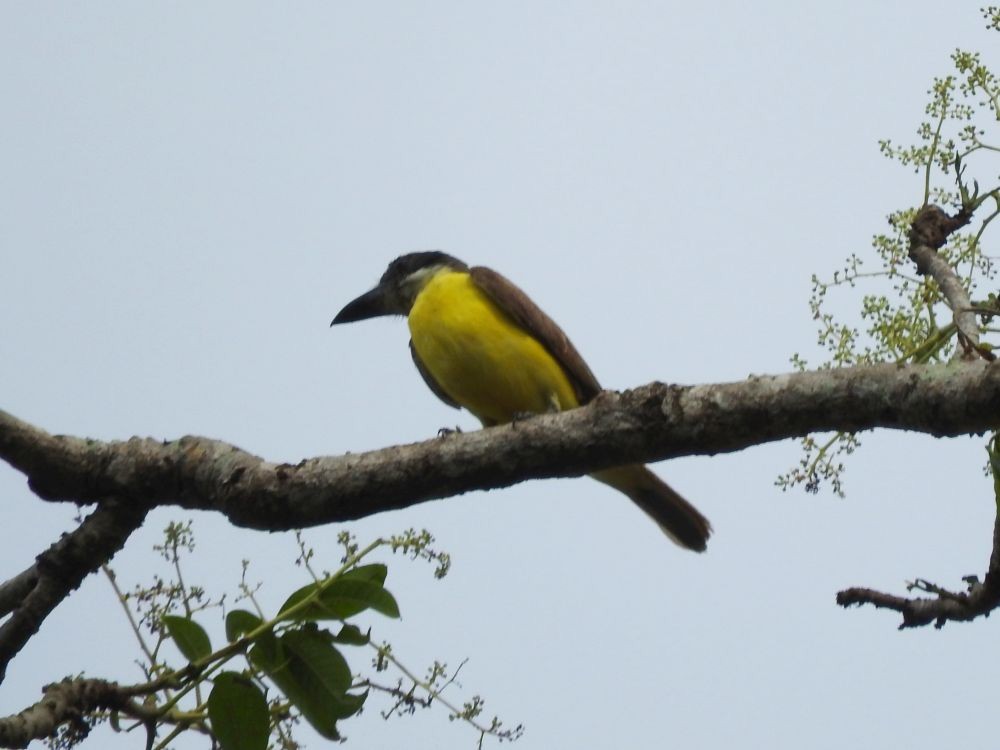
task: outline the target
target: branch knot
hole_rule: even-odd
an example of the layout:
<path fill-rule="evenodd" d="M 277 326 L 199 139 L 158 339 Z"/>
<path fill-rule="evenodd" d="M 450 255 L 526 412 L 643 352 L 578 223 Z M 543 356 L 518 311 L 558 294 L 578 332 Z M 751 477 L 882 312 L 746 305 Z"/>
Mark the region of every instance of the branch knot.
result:
<path fill-rule="evenodd" d="M 969 223 L 972 215 L 962 210 L 952 217 L 936 205 L 927 205 L 919 210 L 911 225 L 908 235 L 910 258 L 915 261 L 921 274 L 927 274 L 926 263 L 916 253 L 917 248 L 923 246 L 931 248 L 936 251 L 942 247 L 950 234 Z"/>

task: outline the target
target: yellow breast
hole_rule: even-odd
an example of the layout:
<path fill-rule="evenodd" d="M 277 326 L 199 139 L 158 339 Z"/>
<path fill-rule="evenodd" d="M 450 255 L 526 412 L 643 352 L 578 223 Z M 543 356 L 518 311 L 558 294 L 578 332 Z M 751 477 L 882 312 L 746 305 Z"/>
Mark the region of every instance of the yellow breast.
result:
<path fill-rule="evenodd" d="M 543 346 L 520 327 L 475 286 L 468 273 L 445 270 L 431 278 L 416 298 L 407 319 L 414 348 L 431 376 L 449 396 L 476 416 L 486 425 L 507 422 L 522 413 L 541 413 L 572 408 L 578 405 L 573 388 L 561 366 Z"/>

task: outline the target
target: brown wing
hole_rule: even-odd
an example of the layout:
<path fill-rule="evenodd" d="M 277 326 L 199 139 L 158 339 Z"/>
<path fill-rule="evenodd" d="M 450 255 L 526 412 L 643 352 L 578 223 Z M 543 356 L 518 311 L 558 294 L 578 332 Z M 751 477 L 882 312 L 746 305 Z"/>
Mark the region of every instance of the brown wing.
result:
<path fill-rule="evenodd" d="M 601 387 L 588 366 L 561 328 L 520 289 L 500 274 L 486 267 L 472 267 L 469 273 L 475 284 L 520 326 L 536 338 L 559 363 L 571 381 L 581 404 L 590 401 L 601 391 Z"/>
<path fill-rule="evenodd" d="M 460 409 L 461 405 L 449 396 L 437 382 L 428 370 L 420 358 L 411 340 L 409 346 L 412 359 L 419 373 L 432 392 L 441 400 L 450 406 Z"/>

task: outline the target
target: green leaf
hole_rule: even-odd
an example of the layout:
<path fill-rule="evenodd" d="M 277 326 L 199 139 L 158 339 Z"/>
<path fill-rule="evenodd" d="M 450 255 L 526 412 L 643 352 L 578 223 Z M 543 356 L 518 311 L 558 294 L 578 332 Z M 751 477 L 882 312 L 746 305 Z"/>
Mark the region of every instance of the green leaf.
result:
<path fill-rule="evenodd" d="M 297 658 L 305 669 L 300 671 L 299 675 L 315 682 L 316 686 L 334 695 L 343 695 L 349 689 L 352 679 L 351 671 L 345 659 L 331 643 L 330 632 L 311 626 L 307 626 L 300 629 L 287 631 L 281 636 L 280 641 L 285 652 L 293 660 Z"/>
<path fill-rule="evenodd" d="M 376 563 L 353 568 L 337 577 L 336 581 L 345 581 L 358 580 L 379 585 L 383 585 L 387 575 L 387 567 L 383 564 Z M 321 583 L 311 583 L 293 592 L 279 610 L 279 614 L 283 613 L 300 602 L 321 587 Z M 344 606 L 343 610 L 344 614 L 324 613 L 320 611 L 312 612 L 310 616 L 300 615 L 294 618 L 298 620 L 319 619 L 343 619 L 354 615 L 368 607 L 352 608 Z"/>
<path fill-rule="evenodd" d="M 311 624 L 295 630 L 287 631 L 279 637 L 261 638 L 250 651 L 249 657 L 252 664 L 265 672 L 268 676 L 319 733 L 327 739 L 340 739 L 335 723 L 358 712 L 367 698 L 367 692 L 357 695 L 346 693 L 351 684 L 351 673 L 346 661 L 332 643 L 333 635 Z"/>
<path fill-rule="evenodd" d="M 370 608 L 388 617 L 399 618 L 400 614 L 397 602 L 389 591 L 384 588 L 381 584 L 364 580 L 341 579 L 330 586 L 319 599 L 326 606 L 343 606 L 350 605 Z"/>
<path fill-rule="evenodd" d="M 182 655 L 190 661 L 194 662 L 212 653 L 210 639 L 202 627 L 189 618 L 172 615 L 164 615 L 161 620 L 170 636 L 174 641 Z"/>
<path fill-rule="evenodd" d="M 338 698 L 338 702 L 339 706 L 336 710 L 337 719 L 340 720 L 346 719 L 360 712 L 370 692 L 366 689 L 365 691 L 359 694 L 346 693 Z"/>
<path fill-rule="evenodd" d="M 370 631 L 363 634 L 357 626 L 350 624 L 344 624 L 337 635 L 332 636 L 332 642 L 348 645 L 357 645 L 355 646 L 368 645 L 370 642 Z"/>
<path fill-rule="evenodd" d="M 388 570 L 384 564 L 376 563 L 353 568 L 340 576 L 340 580 L 361 579 L 383 585 L 386 579 Z"/>
<path fill-rule="evenodd" d="M 243 675 L 233 672 L 222 672 L 213 679 L 214 685 L 208 699 L 207 705 L 212 731 L 223 750 L 266 750 L 269 738 L 270 718 L 266 698 L 257 685 Z"/>
<path fill-rule="evenodd" d="M 245 610 L 233 610 L 227 614 L 225 622 L 226 635 L 228 642 L 234 642 L 244 635 L 254 630 L 261 625 L 262 621 L 259 617 L 252 613 Z"/>
<path fill-rule="evenodd" d="M 393 618 L 398 618 L 400 613 L 394 597 L 376 581 L 345 575 L 328 584 L 321 592 L 315 602 L 294 614 L 293 619 L 299 621 L 334 619 L 347 619 L 369 608 Z M 319 588 L 319 584 L 311 584 L 295 592 L 286 601 L 278 614 L 282 614 L 300 603 Z"/>
<path fill-rule="evenodd" d="M 311 583 L 294 591 L 286 600 L 279 610 L 278 615 L 279 617 L 317 591 L 318 587 L 318 583 Z M 303 614 L 296 615 L 296 619 L 307 619 L 304 614 L 305 610 L 303 610 Z"/>
<path fill-rule="evenodd" d="M 255 640 L 254 645 L 247 654 L 252 665 L 271 676 L 285 667 L 286 659 L 278 639 L 271 630 Z"/>

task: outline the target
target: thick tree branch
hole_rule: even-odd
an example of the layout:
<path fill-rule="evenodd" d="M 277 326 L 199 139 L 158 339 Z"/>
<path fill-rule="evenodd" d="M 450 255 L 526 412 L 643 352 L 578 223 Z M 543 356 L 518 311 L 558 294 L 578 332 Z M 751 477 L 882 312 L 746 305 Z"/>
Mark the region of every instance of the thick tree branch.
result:
<path fill-rule="evenodd" d="M 36 564 L 0 587 L 0 600 L 14 611 L 0 629 L 0 668 L 4 667 L 36 631 L 44 618 L 86 575 L 112 556 L 154 505 L 167 504 L 221 512 L 238 525 L 274 531 L 346 520 L 470 490 L 504 486 L 533 477 L 575 476 L 623 463 L 739 450 L 757 444 L 828 430 L 856 431 L 880 427 L 920 431 L 939 436 L 980 432 L 1000 426 L 1000 365 L 981 361 L 931 365 L 887 365 L 750 378 L 743 382 L 697 386 L 650 385 L 620 394 L 604 393 L 586 407 L 484 430 L 354 455 L 307 459 L 295 465 L 269 463 L 225 442 L 190 436 L 171 442 L 135 438 L 119 443 L 51 435 L 0 410 L 0 458 L 25 474 L 34 492 L 48 500 L 100 504 L 80 527 L 39 556 Z M 48 688 L 44 700 L 15 717 L 0 721 L 0 743 L 14 747 L 51 733 L 55 727 L 96 708 L 122 706 L 126 697 L 112 682 L 78 681 Z M 940 618 L 969 619 L 969 607 L 959 595 L 942 595 L 930 605 L 857 589 L 842 593 L 841 604 L 866 602 L 902 611 L 907 625 Z M 996 603 L 999 550 L 978 596 Z"/>
<path fill-rule="evenodd" d="M 878 427 L 913 430 L 940 436 L 980 432 L 1000 426 L 1000 365 L 980 361 L 933 365 L 893 365 L 754 377 L 742 382 L 699 386 L 673 386 L 657 383 L 620 394 L 604 393 L 586 407 L 484 430 L 353 455 L 307 459 L 295 465 L 270 463 L 221 441 L 191 436 L 170 442 L 136 438 L 118 443 L 51 435 L 0 410 L 0 457 L 25 474 L 33 490 L 43 499 L 103 504 L 76 530 L 39 557 L 35 569 L 22 572 L 0 590 L 6 601 L 26 592 L 33 575 L 38 579 L 0 630 L 0 671 L 21 648 L 48 614 L 91 571 L 110 558 L 141 523 L 148 508 L 164 504 L 222 512 L 236 525 L 269 530 L 284 530 L 353 519 L 471 490 L 506 486 L 529 478 L 577 476 L 610 466 L 697 454 L 714 454 L 820 431 L 856 431 Z"/>
<path fill-rule="evenodd" d="M 980 361 L 933 365 L 886 365 L 771 376 L 754 376 L 743 382 L 696 386 L 674 386 L 656 383 L 619 394 L 605 393 L 583 408 L 483 430 L 359 454 L 307 459 L 295 465 L 270 463 L 224 442 L 192 436 L 169 442 L 136 438 L 123 442 L 103 442 L 49 434 L 0 411 L 0 457 L 27 476 L 32 489 L 44 499 L 88 503 L 110 498 L 140 498 L 143 505 L 175 504 L 186 508 L 219 511 L 239 526 L 280 531 L 348 520 L 472 490 L 504 487 L 530 478 L 577 476 L 614 465 L 698 454 L 714 454 L 821 431 L 857 431 L 879 427 L 920 431 L 941 437 L 980 432 L 1000 426 L 1000 366 Z"/>

